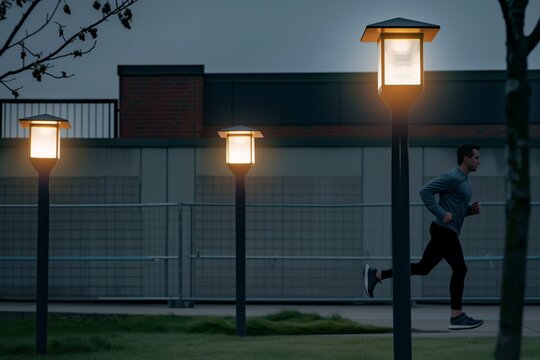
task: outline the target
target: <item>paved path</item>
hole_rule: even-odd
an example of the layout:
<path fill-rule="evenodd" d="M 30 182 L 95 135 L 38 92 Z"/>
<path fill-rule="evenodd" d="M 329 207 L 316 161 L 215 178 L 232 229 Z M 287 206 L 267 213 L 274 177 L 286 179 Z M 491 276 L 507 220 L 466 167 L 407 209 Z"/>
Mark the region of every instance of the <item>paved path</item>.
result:
<path fill-rule="evenodd" d="M 493 337 L 497 335 L 498 327 L 499 307 L 488 305 L 468 305 L 464 308 L 470 316 L 485 320 L 485 324 L 479 328 L 465 331 L 448 331 L 449 309 L 447 305 L 425 305 L 421 304 L 413 308 L 411 312 L 414 336 L 486 336 Z M 235 304 L 197 304 L 191 308 L 169 308 L 167 304 L 107 303 L 86 303 L 72 302 L 64 303 L 50 302 L 49 307 L 49 313 L 89 313 L 112 314 L 160 314 L 183 315 L 235 315 Z M 277 312 L 287 309 L 291 309 L 309 313 L 317 313 L 324 316 L 338 314 L 346 318 L 366 324 L 391 327 L 393 322 L 392 307 L 388 305 L 290 305 L 283 304 L 263 305 L 254 305 L 248 304 L 246 308 L 247 316 L 259 316 Z M 526 306 L 524 314 L 523 331 L 523 336 L 532 337 L 540 337 L 540 306 Z M 35 312 L 35 304 L 31 302 L 16 302 L 0 301 L 0 319 L 4 316 L 17 316 L 17 314 Z"/>

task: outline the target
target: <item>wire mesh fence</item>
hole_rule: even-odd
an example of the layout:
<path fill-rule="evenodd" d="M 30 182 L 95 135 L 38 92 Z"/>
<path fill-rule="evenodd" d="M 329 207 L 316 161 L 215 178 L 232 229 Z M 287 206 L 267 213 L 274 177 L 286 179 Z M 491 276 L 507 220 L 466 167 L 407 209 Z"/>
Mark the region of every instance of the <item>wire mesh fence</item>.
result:
<path fill-rule="evenodd" d="M 51 206 L 50 250 L 50 299 L 74 300 L 97 299 L 142 299 L 198 301 L 231 301 L 235 299 L 234 203 L 208 203 L 197 202 L 178 204 L 59 204 Z M 349 203 L 345 204 L 297 204 L 248 203 L 246 210 L 247 296 L 250 301 L 369 301 L 362 289 L 362 266 L 368 261 L 372 267 L 383 268 L 391 267 L 391 251 L 390 204 Z M 499 297 L 504 239 L 504 202 L 487 202 L 483 203 L 482 215 L 467 220 L 461 238 L 469 270 L 466 281 L 464 301 L 496 301 Z M 32 204 L 3 204 L 0 208 L 0 298 L 33 299 L 35 295 L 35 271 L 37 208 Z M 540 202 L 532 204 L 530 224 L 526 299 L 532 302 L 540 302 Z M 412 294 L 414 299 L 426 301 L 447 301 L 450 269 L 444 262 L 426 277 L 412 277 Z M 432 217 L 420 204 L 411 204 L 411 256 L 413 261 L 420 257 L 429 235 L 427 230 Z M 391 282 L 384 282 L 377 290 L 377 301 L 389 301 L 392 295 Z"/>
<path fill-rule="evenodd" d="M 50 238 L 49 295 L 51 299 L 145 299 L 179 297 L 179 251 L 179 221 L 178 204 L 84 204 L 80 205 L 59 204 L 50 206 Z M 0 205 L 0 295 L 5 298 L 31 298 L 35 297 L 36 265 L 37 209 L 35 205 L 14 205 Z"/>
<path fill-rule="evenodd" d="M 362 286 L 362 269 L 365 262 L 378 269 L 391 268 L 391 251 L 390 204 L 248 204 L 246 208 L 246 267 L 247 299 L 255 301 L 368 301 Z M 205 301 L 235 300 L 234 204 L 212 203 L 183 203 L 182 215 L 184 231 L 190 237 L 189 266 L 189 289 L 183 294 L 184 300 Z M 460 237 L 469 269 L 464 297 L 464 301 L 495 301 L 499 299 L 504 243 L 504 202 L 485 202 L 482 216 L 470 218 Z M 448 286 L 451 274 L 449 266 L 444 262 L 425 277 L 412 277 L 412 297 L 420 301 L 447 301 L 449 297 Z M 411 204 L 411 261 L 418 260 L 429 239 L 429 225 L 433 216 L 420 204 Z M 526 296 L 528 301 L 540 301 L 540 246 L 537 241 L 531 241 L 529 247 Z M 532 203 L 530 239 L 538 239 L 540 235 L 540 203 Z M 384 282 L 377 290 L 377 301 L 391 300 L 392 294 L 391 282 Z"/>

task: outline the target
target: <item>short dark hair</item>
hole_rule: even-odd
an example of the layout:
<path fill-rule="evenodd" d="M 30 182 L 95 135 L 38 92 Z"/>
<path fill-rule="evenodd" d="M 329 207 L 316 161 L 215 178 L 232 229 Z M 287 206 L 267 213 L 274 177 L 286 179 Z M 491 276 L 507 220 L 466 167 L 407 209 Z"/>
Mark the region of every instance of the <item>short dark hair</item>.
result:
<path fill-rule="evenodd" d="M 469 157 L 470 159 L 473 155 L 473 150 L 480 150 L 480 146 L 473 144 L 464 144 L 459 147 L 457 151 L 457 162 L 459 166 L 463 163 L 465 156 Z"/>

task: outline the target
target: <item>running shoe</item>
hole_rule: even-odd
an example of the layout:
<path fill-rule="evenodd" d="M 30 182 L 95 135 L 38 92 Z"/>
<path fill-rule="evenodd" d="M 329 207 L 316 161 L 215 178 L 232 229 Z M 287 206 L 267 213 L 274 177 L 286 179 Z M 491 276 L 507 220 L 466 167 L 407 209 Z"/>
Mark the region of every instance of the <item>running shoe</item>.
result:
<path fill-rule="evenodd" d="M 479 320 L 473 319 L 474 318 L 468 316 L 464 313 L 462 313 L 462 314 L 456 317 L 451 317 L 450 319 L 450 323 L 448 327 L 448 329 L 453 330 L 462 330 L 473 329 L 478 327 L 482 325 L 484 322 L 483 320 Z"/>
<path fill-rule="evenodd" d="M 373 298 L 373 291 L 375 287 L 379 282 L 381 281 L 376 278 L 377 269 L 371 269 L 369 265 L 367 263 L 364 267 L 363 273 L 364 283 L 364 288 L 366 292 L 369 297 Z"/>

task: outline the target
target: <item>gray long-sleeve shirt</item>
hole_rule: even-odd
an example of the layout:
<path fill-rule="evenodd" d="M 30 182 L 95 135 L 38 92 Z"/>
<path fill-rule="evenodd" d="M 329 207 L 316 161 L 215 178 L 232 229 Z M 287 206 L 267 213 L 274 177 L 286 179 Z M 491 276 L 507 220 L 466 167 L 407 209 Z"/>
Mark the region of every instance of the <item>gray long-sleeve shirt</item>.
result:
<path fill-rule="evenodd" d="M 469 202 L 472 194 L 468 178 L 457 166 L 450 171 L 435 178 L 427 183 L 421 188 L 420 193 L 422 200 L 427 208 L 435 217 L 434 222 L 441 226 L 448 228 L 455 232 L 459 235 L 464 221 L 465 217 L 472 214 L 470 208 Z M 452 213 L 452 220 L 448 223 L 442 223 L 447 212 Z M 439 201 L 434 197 L 437 193 L 439 196 Z"/>

